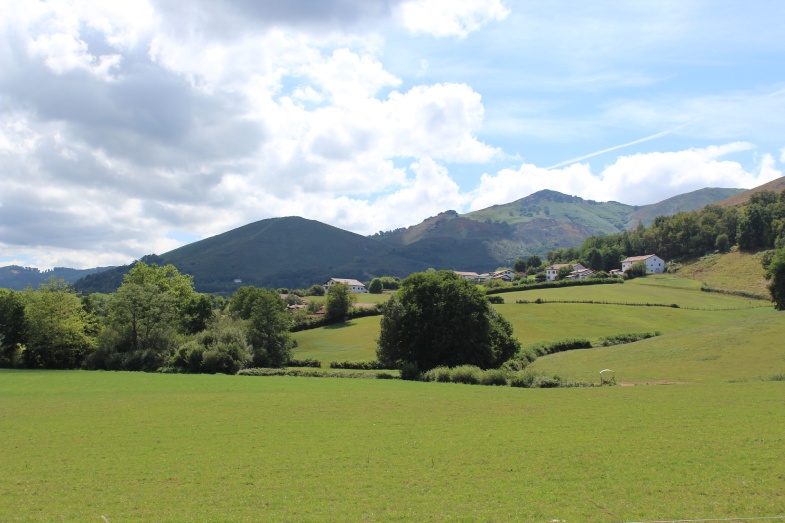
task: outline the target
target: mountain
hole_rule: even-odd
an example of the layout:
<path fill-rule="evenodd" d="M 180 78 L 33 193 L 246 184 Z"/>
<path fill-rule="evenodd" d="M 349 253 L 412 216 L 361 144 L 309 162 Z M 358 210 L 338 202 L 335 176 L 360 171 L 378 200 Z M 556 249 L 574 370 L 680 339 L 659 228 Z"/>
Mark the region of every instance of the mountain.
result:
<path fill-rule="evenodd" d="M 69 283 L 74 283 L 85 276 L 107 270 L 110 268 L 95 268 L 82 270 L 59 267 L 49 270 L 42 271 L 36 268 L 12 265 L 10 266 L 0 267 L 0 288 L 4 288 L 16 290 L 23 290 L 29 287 L 36 288 L 41 284 L 46 283 L 50 278 L 61 279 Z"/>
<path fill-rule="evenodd" d="M 780 177 L 770 182 L 727 198 L 716 202 L 716 204 L 725 207 L 729 207 L 742 204 L 747 202 L 753 194 L 766 190 L 773 191 L 778 193 L 785 190 L 785 177 Z"/>
<path fill-rule="evenodd" d="M 631 225 L 637 225 L 637 223 L 642 223 L 648 225 L 652 223 L 655 217 L 660 216 L 668 216 L 683 212 L 695 210 L 699 209 L 707 205 L 721 201 L 749 191 L 742 189 L 716 188 L 706 188 L 672 197 L 655 204 L 643 206 L 632 215 Z"/>
<path fill-rule="evenodd" d="M 665 214 L 695 209 L 741 190 L 735 189 L 705 189 L 648 206 L 631 206 L 616 202 L 598 202 L 547 190 L 538 192 L 514 202 L 464 214 L 448 210 L 412 226 L 366 237 L 312 220 L 296 217 L 266 219 L 190 244 L 160 255 L 150 255 L 141 260 L 148 263 L 173 264 L 183 273 L 192 274 L 198 291 L 229 294 L 242 285 L 273 287 L 306 288 L 334 277 L 354 278 L 363 281 L 385 275 L 402 277 L 429 268 L 462 270 L 483 272 L 510 265 L 518 258 L 534 254 L 543 255 L 553 249 L 579 246 L 587 236 L 613 234 L 651 221 L 658 212 Z M 85 292 L 114 292 L 131 265 L 85 277 L 76 284 L 76 289 Z"/>
<path fill-rule="evenodd" d="M 305 288 L 337 276 L 357 279 L 363 281 L 379 275 L 403 276 L 429 268 L 424 262 L 403 257 L 394 252 L 394 248 L 367 237 L 346 231 L 317 221 L 296 217 L 285 217 L 261 220 L 203 240 L 192 243 L 160 255 L 142 258 L 146 263 L 173 264 L 180 272 L 193 275 L 196 288 L 201 292 L 230 293 L 242 285 L 278 287 Z M 81 292 L 112 292 L 122 281 L 122 276 L 131 266 L 127 266 L 116 271 L 94 275 L 79 282 L 76 286 Z"/>
<path fill-rule="evenodd" d="M 579 246 L 587 236 L 613 234 L 633 228 L 639 224 L 649 225 L 656 216 L 698 209 L 710 203 L 740 193 L 743 189 L 706 188 L 646 206 L 632 206 L 616 202 L 598 202 L 549 190 L 544 190 L 507 204 L 499 205 L 461 215 L 454 211 L 447 211 L 411 227 L 377 235 L 384 243 L 396 246 L 398 254 L 428 261 L 429 265 L 436 266 L 443 260 L 449 260 L 451 268 L 493 267 L 510 264 L 516 259 L 534 254 L 543 255 L 553 249 Z M 453 248 L 445 252 L 445 244 Z"/>

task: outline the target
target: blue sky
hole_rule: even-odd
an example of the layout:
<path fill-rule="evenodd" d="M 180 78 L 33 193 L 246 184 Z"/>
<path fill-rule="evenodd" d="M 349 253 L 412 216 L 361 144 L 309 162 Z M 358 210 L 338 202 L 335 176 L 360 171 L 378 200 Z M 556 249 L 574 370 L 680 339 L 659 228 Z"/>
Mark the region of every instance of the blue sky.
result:
<path fill-rule="evenodd" d="M 235 0 L 141 0 L 124 4 L 82 0 L 19 3 L 0 0 L 4 14 L 0 29 L 0 264 L 85 267 L 125 263 L 264 218 L 299 215 L 363 234 L 411 225 L 449 208 L 464 212 L 515 200 L 546 188 L 597 200 L 643 205 L 704 187 L 753 187 L 781 176 L 785 160 L 785 42 L 781 30 L 785 7 L 783 1 L 657 1 L 367 0 L 279 1 Z"/>

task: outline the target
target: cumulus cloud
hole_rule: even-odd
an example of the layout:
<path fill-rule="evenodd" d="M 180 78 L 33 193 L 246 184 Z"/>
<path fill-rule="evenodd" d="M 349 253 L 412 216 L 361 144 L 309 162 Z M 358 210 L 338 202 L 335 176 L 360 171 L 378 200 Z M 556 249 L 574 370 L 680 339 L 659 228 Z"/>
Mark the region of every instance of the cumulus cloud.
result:
<path fill-rule="evenodd" d="M 421 33 L 439 37 L 456 36 L 462 38 L 493 21 L 500 21 L 506 18 L 510 12 L 499 0 L 411 0 L 399 5 L 399 15 L 405 28 L 414 33 Z"/>
<path fill-rule="evenodd" d="M 782 176 L 782 172 L 776 169 L 773 156 L 764 154 L 756 172 L 748 172 L 740 163 L 722 158 L 730 154 L 749 151 L 754 148 L 750 143 L 736 142 L 723 145 L 672 152 L 644 153 L 618 157 L 615 162 L 595 174 L 588 163 L 576 163 L 559 169 L 547 169 L 524 163 L 519 169 L 504 169 L 494 175 L 482 174 L 479 188 L 473 194 L 470 206 L 472 210 L 484 208 L 497 203 L 514 201 L 542 189 L 549 189 L 600 201 L 619 201 L 626 204 L 637 205 L 656 203 L 674 195 L 709 187 L 740 188 L 753 188 Z"/>

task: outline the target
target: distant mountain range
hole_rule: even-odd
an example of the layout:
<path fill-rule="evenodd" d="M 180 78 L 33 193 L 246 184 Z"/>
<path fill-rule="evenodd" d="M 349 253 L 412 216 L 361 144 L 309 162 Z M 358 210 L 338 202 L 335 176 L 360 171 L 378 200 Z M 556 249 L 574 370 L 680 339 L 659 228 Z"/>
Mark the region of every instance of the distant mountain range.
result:
<path fill-rule="evenodd" d="M 464 214 L 448 210 L 415 225 L 366 237 L 319 222 L 298 217 L 275 218 L 258 221 L 159 255 L 150 255 L 143 258 L 146 263 L 173 264 L 182 272 L 193 275 L 197 290 L 202 292 L 231 293 L 241 285 L 273 287 L 305 288 L 333 277 L 354 278 L 363 281 L 385 275 L 402 277 L 428 268 L 465 270 L 483 272 L 512 264 L 515 259 L 535 254 L 542 255 L 553 249 L 579 246 L 587 236 L 612 234 L 635 227 L 640 223 L 647 225 L 657 216 L 692 210 L 744 193 L 743 189 L 708 188 L 677 196 L 652 205 L 633 206 L 615 202 L 597 202 L 548 190 L 540 191 L 514 202 Z M 90 269 L 74 285 L 81 292 L 113 292 L 121 283 L 130 265 L 103 270 Z M 22 288 L 33 282 L 20 285 L 6 277 L 0 280 L 0 287 Z M 52 271 L 43 274 L 61 276 Z"/>
<path fill-rule="evenodd" d="M 70 268 L 56 267 L 50 270 L 41 271 L 37 268 L 25 267 L 14 265 L 8 266 L 0 267 L 0 288 L 8 288 L 18 290 L 23 290 L 29 286 L 35 289 L 41 284 L 46 282 L 51 278 L 62 279 L 69 283 L 73 283 L 88 275 L 108 270 L 113 267 L 103 267 L 80 270 Z"/>

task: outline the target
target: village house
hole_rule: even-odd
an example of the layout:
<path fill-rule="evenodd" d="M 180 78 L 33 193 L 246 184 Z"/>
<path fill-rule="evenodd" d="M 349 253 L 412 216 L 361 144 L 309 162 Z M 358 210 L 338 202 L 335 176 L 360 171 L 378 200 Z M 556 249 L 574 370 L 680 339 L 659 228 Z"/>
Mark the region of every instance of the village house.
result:
<path fill-rule="evenodd" d="M 593 269 L 587 268 L 572 271 L 565 279 L 579 280 L 583 280 L 596 273 Z"/>
<path fill-rule="evenodd" d="M 338 283 L 342 283 L 348 285 L 351 292 L 358 293 L 367 293 L 369 292 L 365 285 L 357 280 L 353 279 L 337 278 L 332 278 L 323 284 L 325 291 L 329 291 L 330 286 L 334 285 Z"/>
<path fill-rule="evenodd" d="M 453 272 L 462 278 L 473 282 L 477 282 L 479 281 L 481 276 L 478 273 L 474 272 L 455 271 Z"/>
<path fill-rule="evenodd" d="M 557 279 L 559 270 L 564 267 L 573 266 L 573 272 L 578 271 L 585 270 L 585 267 L 578 263 L 574 264 L 556 264 L 546 267 L 546 281 L 554 281 Z"/>
<path fill-rule="evenodd" d="M 648 255 L 629 257 L 622 261 L 622 273 L 628 269 L 633 265 L 639 262 L 644 262 L 646 266 L 646 272 L 649 274 L 663 273 L 665 268 L 665 261 L 653 254 Z"/>

